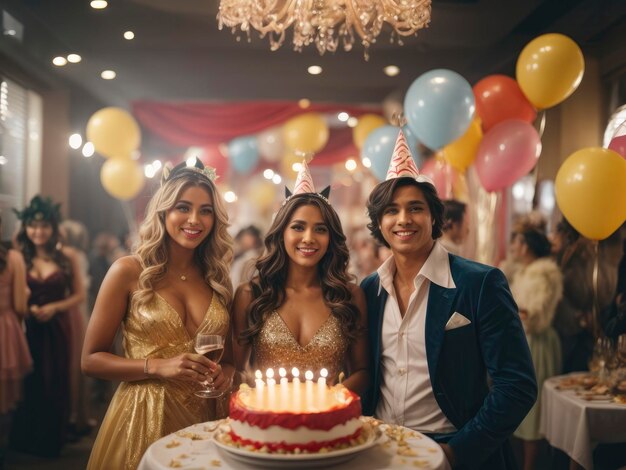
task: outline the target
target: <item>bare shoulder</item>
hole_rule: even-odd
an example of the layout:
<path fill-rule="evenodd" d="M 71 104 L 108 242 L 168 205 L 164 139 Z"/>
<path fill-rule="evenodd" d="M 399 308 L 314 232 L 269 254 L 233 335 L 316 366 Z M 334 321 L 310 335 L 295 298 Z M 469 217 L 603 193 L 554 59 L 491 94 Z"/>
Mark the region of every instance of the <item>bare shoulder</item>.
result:
<path fill-rule="evenodd" d="M 120 257 L 112 264 L 108 272 L 107 276 L 112 275 L 131 282 L 137 280 L 142 271 L 142 269 L 138 258 L 133 255 Z"/>
<path fill-rule="evenodd" d="M 19 263 L 24 264 L 24 259 L 22 254 L 20 251 L 13 249 L 8 249 L 7 259 L 9 263 Z"/>
<path fill-rule="evenodd" d="M 76 249 L 72 247 L 66 246 L 61 247 L 61 251 L 66 257 L 72 261 L 75 261 L 78 257 L 78 253 Z"/>

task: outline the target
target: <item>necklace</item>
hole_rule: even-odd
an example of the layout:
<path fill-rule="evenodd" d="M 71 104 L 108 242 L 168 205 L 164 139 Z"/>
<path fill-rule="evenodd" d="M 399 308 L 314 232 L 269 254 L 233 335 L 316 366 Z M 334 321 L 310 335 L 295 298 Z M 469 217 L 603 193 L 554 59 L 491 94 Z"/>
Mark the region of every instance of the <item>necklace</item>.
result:
<path fill-rule="evenodd" d="M 174 275 L 178 276 L 181 281 L 186 281 L 187 279 L 187 275 L 184 273 L 182 273 L 178 274 L 173 271 L 175 270 L 172 270 L 172 271 Z M 167 269 L 172 269 L 170 268 L 169 268 Z"/>

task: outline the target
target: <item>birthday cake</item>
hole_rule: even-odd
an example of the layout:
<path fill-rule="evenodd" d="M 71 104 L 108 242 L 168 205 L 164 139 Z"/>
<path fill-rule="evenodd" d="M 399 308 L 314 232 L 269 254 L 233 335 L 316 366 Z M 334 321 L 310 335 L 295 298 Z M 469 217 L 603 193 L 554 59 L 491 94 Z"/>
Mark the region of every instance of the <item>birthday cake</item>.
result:
<path fill-rule="evenodd" d="M 310 384 L 289 382 L 272 387 L 251 388 L 244 384 L 230 399 L 230 428 L 229 437 L 233 444 L 253 450 L 274 453 L 311 453 L 330 450 L 358 444 L 362 429 L 360 398 L 342 385 L 318 387 L 318 384 Z"/>

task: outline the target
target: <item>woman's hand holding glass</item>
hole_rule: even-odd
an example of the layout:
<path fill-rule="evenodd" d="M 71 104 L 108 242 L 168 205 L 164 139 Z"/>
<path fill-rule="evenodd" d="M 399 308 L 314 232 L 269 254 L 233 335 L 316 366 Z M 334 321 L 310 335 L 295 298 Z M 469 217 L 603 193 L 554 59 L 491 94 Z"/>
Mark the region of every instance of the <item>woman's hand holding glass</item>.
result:
<path fill-rule="evenodd" d="M 204 382 L 206 388 L 194 392 L 196 396 L 204 398 L 215 398 L 221 396 L 229 385 L 223 373 L 222 368 L 219 364 L 224 351 L 224 337 L 220 335 L 204 334 L 199 333 L 196 337 L 194 346 L 197 353 L 205 356 L 212 363 L 211 370 Z"/>

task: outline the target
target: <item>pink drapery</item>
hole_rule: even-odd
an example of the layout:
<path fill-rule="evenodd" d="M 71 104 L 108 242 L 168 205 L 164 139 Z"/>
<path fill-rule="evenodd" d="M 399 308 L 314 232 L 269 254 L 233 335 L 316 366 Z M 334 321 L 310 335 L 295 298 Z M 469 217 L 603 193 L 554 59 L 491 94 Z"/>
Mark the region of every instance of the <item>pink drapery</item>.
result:
<path fill-rule="evenodd" d="M 330 104 L 312 104 L 306 109 L 301 109 L 297 102 L 282 101 L 220 102 L 169 103 L 149 101 L 137 101 L 132 104 L 132 112 L 144 129 L 168 144 L 182 147 L 197 146 L 210 146 L 228 142 L 236 137 L 256 134 L 274 126 L 281 125 L 289 119 L 307 112 L 316 112 L 326 114 L 344 112 L 356 117 L 369 113 L 381 114 L 380 107 L 359 107 L 352 105 Z M 313 159 L 312 165 L 330 165 L 343 161 L 350 156 L 358 156 L 358 151 L 352 142 L 352 130 L 348 128 L 331 129 L 328 145 Z"/>

